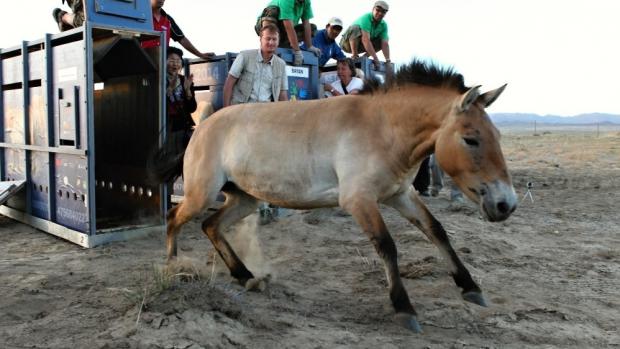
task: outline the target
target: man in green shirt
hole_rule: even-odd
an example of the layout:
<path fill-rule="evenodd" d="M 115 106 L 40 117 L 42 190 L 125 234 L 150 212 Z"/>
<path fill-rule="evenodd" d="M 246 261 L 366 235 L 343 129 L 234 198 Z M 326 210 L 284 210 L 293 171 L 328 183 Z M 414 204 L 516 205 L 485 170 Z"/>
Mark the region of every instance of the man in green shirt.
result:
<path fill-rule="evenodd" d="M 302 38 L 307 47 L 307 51 L 311 52 L 320 57 L 321 51 L 312 45 L 312 37 L 314 32 L 316 32 L 316 25 L 310 24 L 309 20 L 313 18 L 313 14 L 311 4 L 311 0 L 271 0 L 257 20 L 254 31 L 258 34 L 263 26 L 268 23 L 272 23 L 278 27 L 280 31 L 280 40 L 279 47 L 288 48 L 293 48 L 295 56 L 294 65 L 301 65 L 303 62 L 303 54 L 301 53 L 298 35 Z M 304 35 L 300 35 L 302 31 Z M 301 19 L 301 24 L 298 23 Z"/>
<path fill-rule="evenodd" d="M 379 66 L 379 60 L 377 56 L 377 51 L 382 51 L 387 63 L 391 62 L 390 57 L 388 30 L 387 24 L 383 19 L 388 11 L 389 5 L 384 1 L 375 1 L 372 12 L 363 15 L 351 24 L 344 33 L 340 42 L 340 45 L 345 52 L 351 53 L 353 59 L 357 59 L 360 53 L 365 52 L 373 58 L 373 63 L 378 70 Z"/>

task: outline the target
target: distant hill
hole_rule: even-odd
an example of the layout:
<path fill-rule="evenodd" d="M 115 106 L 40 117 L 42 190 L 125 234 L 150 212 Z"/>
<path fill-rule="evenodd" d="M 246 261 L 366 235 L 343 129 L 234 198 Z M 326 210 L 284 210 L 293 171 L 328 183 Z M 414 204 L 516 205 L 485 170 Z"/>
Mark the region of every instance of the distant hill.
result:
<path fill-rule="evenodd" d="M 495 124 L 508 124 L 531 123 L 535 122 L 543 124 L 569 124 L 573 125 L 584 124 L 606 124 L 620 124 L 620 115 L 599 113 L 594 113 L 582 114 L 570 117 L 553 115 L 548 115 L 542 116 L 537 114 L 521 113 L 497 113 L 489 115 Z"/>

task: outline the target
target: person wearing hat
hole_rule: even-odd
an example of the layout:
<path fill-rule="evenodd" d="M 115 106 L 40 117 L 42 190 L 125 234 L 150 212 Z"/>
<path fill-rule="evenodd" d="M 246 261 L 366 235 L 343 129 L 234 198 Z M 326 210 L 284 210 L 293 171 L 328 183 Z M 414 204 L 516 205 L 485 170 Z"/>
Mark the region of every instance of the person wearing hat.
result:
<path fill-rule="evenodd" d="M 312 37 L 314 32 L 316 32 L 316 25 L 310 23 L 309 21 L 313 16 L 311 4 L 311 0 L 271 0 L 260 16 L 257 19 L 255 26 L 255 31 L 259 36 L 262 27 L 269 23 L 276 25 L 280 32 L 280 38 L 279 47 L 294 49 L 294 65 L 301 65 L 303 62 L 303 55 L 301 51 L 300 42 L 312 43 Z M 307 46 L 306 50 L 312 52 L 318 57 L 322 53 L 319 49 L 311 45 Z M 301 20 L 301 24 L 297 23 Z"/>
<path fill-rule="evenodd" d="M 357 59 L 360 53 L 365 52 L 372 57 L 375 68 L 379 69 L 379 61 L 377 55 L 377 51 L 382 51 L 385 58 L 386 62 L 390 63 L 390 56 L 388 30 L 388 26 L 384 18 L 389 9 L 389 5 L 384 1 L 376 1 L 371 12 L 363 15 L 351 24 L 344 33 L 340 42 L 340 45 L 345 52 L 351 53 L 353 59 Z"/>
<path fill-rule="evenodd" d="M 337 17 L 332 17 L 324 29 L 318 31 L 312 40 L 312 45 L 320 50 L 321 54 L 319 57 L 319 67 L 322 67 L 332 58 L 336 60 L 340 60 L 346 58 L 342 50 L 335 40 L 341 32 L 343 28 L 343 23 L 341 19 Z M 304 42 L 301 49 L 306 49 Z"/>

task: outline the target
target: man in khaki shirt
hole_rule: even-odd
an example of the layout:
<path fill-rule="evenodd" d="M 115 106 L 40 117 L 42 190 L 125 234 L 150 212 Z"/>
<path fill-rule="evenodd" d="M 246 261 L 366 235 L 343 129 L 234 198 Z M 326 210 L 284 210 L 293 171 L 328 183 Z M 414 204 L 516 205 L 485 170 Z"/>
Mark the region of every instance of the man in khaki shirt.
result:
<path fill-rule="evenodd" d="M 288 101 L 288 82 L 285 67 L 285 62 L 275 54 L 278 46 L 279 36 L 279 31 L 275 25 L 270 24 L 263 27 L 260 33 L 260 49 L 242 51 L 237 56 L 231 67 L 223 89 L 223 103 L 224 107 L 234 104 L 279 101 Z"/>
<path fill-rule="evenodd" d="M 224 107 L 236 104 L 249 103 L 258 103 L 288 100 L 288 82 L 285 68 L 287 63 L 275 54 L 278 47 L 279 37 L 279 30 L 274 24 L 266 24 L 260 31 L 260 49 L 242 51 L 237 56 L 230 69 L 223 90 Z M 259 207 L 260 224 L 266 224 L 275 220 L 279 212 L 279 208 L 263 202 Z"/>

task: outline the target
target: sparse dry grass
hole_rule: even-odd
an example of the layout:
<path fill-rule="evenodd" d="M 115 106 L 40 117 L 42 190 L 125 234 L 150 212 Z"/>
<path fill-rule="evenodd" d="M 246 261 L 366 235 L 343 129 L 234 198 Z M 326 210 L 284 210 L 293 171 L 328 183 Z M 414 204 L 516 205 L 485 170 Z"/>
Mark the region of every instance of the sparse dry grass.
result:
<path fill-rule="evenodd" d="M 583 126 L 583 128 L 573 127 L 564 129 L 560 128 L 538 132 L 535 136 L 532 130 L 528 130 L 513 128 L 500 128 L 502 135 L 502 148 L 511 168 L 553 167 L 558 168 L 583 169 L 594 167 L 598 169 L 615 170 L 620 169 L 620 133 L 613 128 L 601 127 L 598 133 L 589 126 Z"/>

